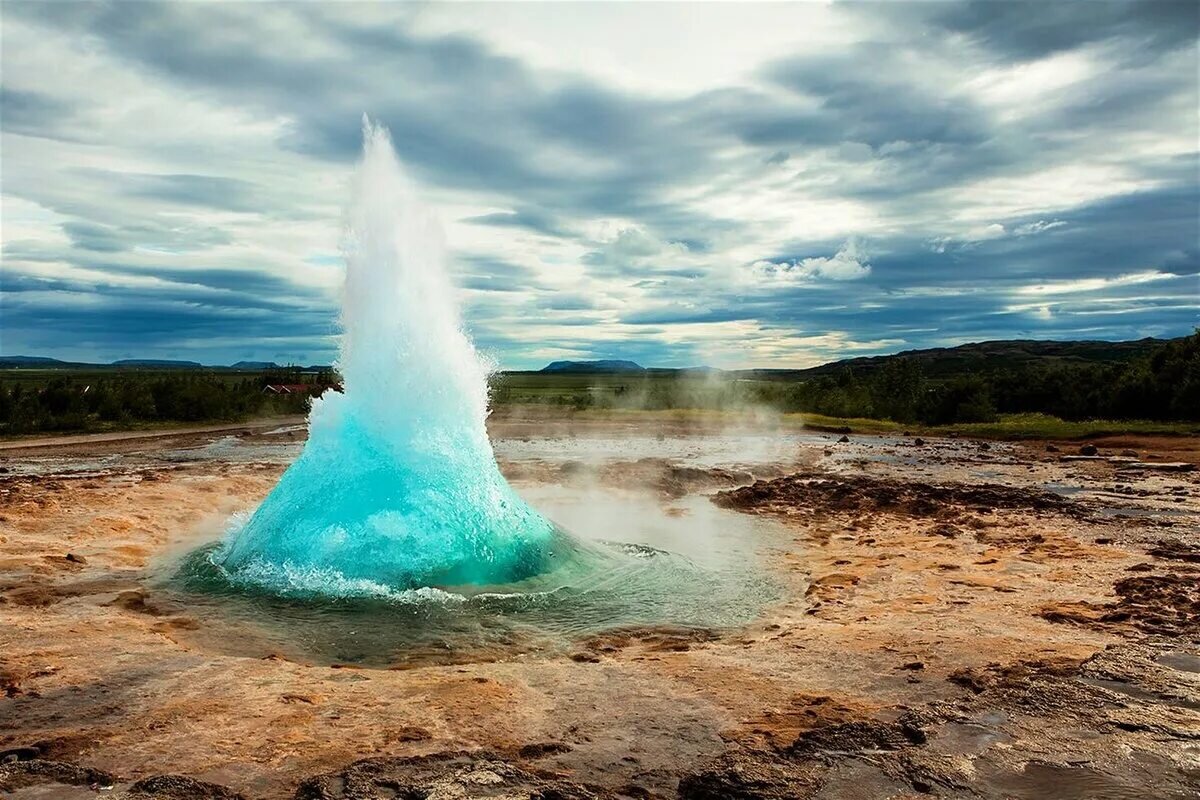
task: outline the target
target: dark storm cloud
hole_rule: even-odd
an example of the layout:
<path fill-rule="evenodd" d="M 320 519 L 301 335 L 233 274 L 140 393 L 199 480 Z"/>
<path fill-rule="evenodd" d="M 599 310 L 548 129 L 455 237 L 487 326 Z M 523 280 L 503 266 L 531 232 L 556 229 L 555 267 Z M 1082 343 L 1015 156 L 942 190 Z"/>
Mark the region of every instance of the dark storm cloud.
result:
<path fill-rule="evenodd" d="M 126 249 L 127 244 L 117 229 L 113 227 L 85 222 L 67 222 L 62 225 L 63 230 L 68 236 L 75 247 L 85 250 L 100 252 L 114 252 Z"/>
<path fill-rule="evenodd" d="M 311 311 L 332 321 L 335 311 L 334 306 L 324 294 L 302 288 L 272 276 L 225 269 L 180 270 L 160 267 L 140 268 L 114 263 L 100 263 L 92 268 L 110 275 L 108 279 L 87 281 L 81 278 L 53 278 L 9 271 L 4 278 L 4 292 L 63 292 L 89 296 L 92 301 L 111 298 L 159 304 L 175 303 L 237 311 L 255 310 L 289 315 L 294 313 Z M 154 278 L 152 282 L 123 282 L 122 278 Z M 52 300 L 46 303 L 47 309 L 54 304 Z"/>
<path fill-rule="evenodd" d="M 534 306 L 540 309 L 548 311 L 562 311 L 567 312 L 590 311 L 597 308 L 597 303 L 595 298 L 579 293 L 552 292 L 540 295 L 534 302 Z"/>
<path fill-rule="evenodd" d="M 892 142 L 930 142 L 972 146 L 988 140 L 990 131 L 986 114 L 967 99 L 948 97 L 938 92 L 937 87 L 925 87 L 911 80 L 912 67 L 901 64 L 903 55 L 875 46 L 858 48 L 832 57 L 801 57 L 771 64 L 765 72 L 769 80 L 799 95 L 816 99 L 819 105 L 811 110 L 769 113 L 769 107 L 762 108 L 765 116 L 748 118 L 742 135 L 750 142 L 773 145 L 793 143 L 829 144 L 841 141 L 861 142 L 875 149 Z"/>
<path fill-rule="evenodd" d="M 541 284 L 541 279 L 536 272 L 525 265 L 479 253 L 457 253 L 450 260 L 450 269 L 455 272 L 458 284 L 463 288 L 484 291 L 520 291 L 539 288 Z"/>
<path fill-rule="evenodd" d="M 524 228 L 547 236 L 566 237 L 571 235 L 571 231 L 561 218 L 537 208 L 525 208 L 512 212 L 497 212 L 465 218 L 464 222 L 489 226 Z"/>
<path fill-rule="evenodd" d="M 719 308 L 704 308 L 689 306 L 670 306 L 662 308 L 637 311 L 622 316 L 621 322 L 634 325 L 667 325 L 683 323 L 706 323 L 748 320 L 758 319 L 763 308 L 756 309 L 745 303 L 739 303 L 737 307 Z"/>
<path fill-rule="evenodd" d="M 39 136 L 45 135 L 50 131 L 63 131 L 69 128 L 74 111 L 71 105 L 46 94 L 32 91 L 25 91 L 6 86 L 0 88 L 0 108 L 3 112 L 0 116 L 0 128 L 17 133 Z"/>
<path fill-rule="evenodd" d="M 318 342 L 335 332 L 335 314 L 332 304 L 319 302 L 299 303 L 293 299 L 274 300 L 269 290 L 284 288 L 263 278 L 249 281 L 258 292 L 245 292 L 242 282 L 218 269 L 202 275 L 190 276 L 177 283 L 125 285 L 112 281 L 85 281 L 6 273 L 0 301 L 6 353 L 13 351 L 13 341 L 32 352 L 66 352 L 82 348 L 114 353 L 182 352 L 178 349 L 203 344 L 205 339 L 227 339 L 268 343 L 280 340 L 307 340 Z M 319 352 L 327 348 L 303 343 L 292 352 Z"/>
<path fill-rule="evenodd" d="M 930 4 L 932 23 L 949 31 L 961 34 L 1011 59 L 1030 59 L 1046 56 L 1091 44 L 1120 40 L 1128 47 L 1152 55 L 1162 51 L 1195 45 L 1200 31 L 1200 5 L 1186 0 L 1129 0 L 1123 3 L 1104 0 L 1061 0 L 1049 3 L 1026 0 L 974 0 L 970 2 Z"/>
<path fill-rule="evenodd" d="M 106 177 L 115 183 L 128 196 L 175 204 L 207 207 L 217 209 L 243 212 L 256 210 L 262 207 L 254 202 L 254 186 L 248 182 L 230 178 L 204 175 L 176 174 L 107 173 Z"/>
<path fill-rule="evenodd" d="M 310 338 L 317 341 L 333 332 L 325 318 L 315 315 L 294 314 L 287 326 L 281 326 L 273 313 L 234 307 L 217 307 L 159 300 L 137 300 L 119 296 L 106 296 L 104 304 L 24 303 L 8 299 L 3 303 L 5 338 L 15 337 L 36 351 L 58 352 L 83 346 L 124 350 L 131 347 L 136 349 L 177 347 L 197 340 L 220 338 L 264 342 L 280 339 Z"/>

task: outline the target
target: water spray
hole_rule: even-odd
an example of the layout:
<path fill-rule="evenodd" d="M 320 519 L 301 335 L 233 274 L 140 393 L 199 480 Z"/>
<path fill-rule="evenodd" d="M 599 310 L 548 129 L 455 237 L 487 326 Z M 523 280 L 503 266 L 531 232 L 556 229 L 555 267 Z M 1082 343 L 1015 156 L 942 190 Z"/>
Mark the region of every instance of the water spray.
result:
<path fill-rule="evenodd" d="M 390 589 L 500 583 L 520 580 L 552 566 L 556 528 L 514 493 L 500 473 L 486 430 L 488 369 L 465 332 L 447 266 L 442 231 L 432 213 L 422 204 L 398 161 L 386 130 L 364 118 L 364 151 L 355 179 L 345 251 L 346 271 L 341 320 L 342 335 L 337 366 L 344 379 L 344 394 L 329 392 L 312 403 L 306 447 L 247 523 L 233 532 L 213 559 L 232 576 L 269 586 L 314 588 L 366 582 Z"/>

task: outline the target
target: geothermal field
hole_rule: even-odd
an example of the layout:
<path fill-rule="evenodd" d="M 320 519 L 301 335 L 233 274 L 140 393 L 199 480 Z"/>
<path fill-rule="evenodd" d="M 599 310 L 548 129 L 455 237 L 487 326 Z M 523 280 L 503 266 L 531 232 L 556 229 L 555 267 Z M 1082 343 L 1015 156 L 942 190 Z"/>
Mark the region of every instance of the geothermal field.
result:
<path fill-rule="evenodd" d="M 0 791 L 15 798 L 277 798 L 324 799 L 593 798 L 1196 798 L 1200 777 L 1200 448 L 1194 436 L 1110 436 L 1081 443 L 831 432 L 805 426 L 805 417 L 748 406 L 717 412 L 506 406 L 489 415 L 487 368 L 464 332 L 435 223 L 413 195 L 384 130 L 368 123 L 349 224 L 338 390 L 324 393 L 306 416 L 219 427 L 0 442 Z"/>
<path fill-rule="evenodd" d="M 517 493 L 602 562 L 553 579 L 531 578 L 499 590 L 424 589 L 288 597 L 229 585 L 206 555 L 266 497 L 305 445 L 304 421 L 225 431 L 3 449 L 0 632 L 5 699 L 0 707 L 0 744 L 15 761 L 0 768 L 0 786 L 19 797 L 88 797 L 97 785 L 145 797 L 688 797 L 1106 797 L 1195 797 L 1200 724 L 1200 546 L 1200 484 L 1187 466 L 1200 460 L 1194 440 L 1135 438 L 1097 441 L 1099 456 L 1077 458 L 1078 444 L 1006 443 L 828 434 L 804 430 L 792 417 L 713 421 L 659 413 L 581 414 L 544 411 L 494 417 L 489 428 L 502 472 Z"/>

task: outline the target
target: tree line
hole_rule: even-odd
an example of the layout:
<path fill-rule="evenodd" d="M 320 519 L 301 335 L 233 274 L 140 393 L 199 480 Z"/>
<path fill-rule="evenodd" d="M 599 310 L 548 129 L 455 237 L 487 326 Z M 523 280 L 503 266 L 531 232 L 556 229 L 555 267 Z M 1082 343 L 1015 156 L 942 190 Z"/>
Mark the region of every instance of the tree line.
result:
<path fill-rule="evenodd" d="M 707 377 L 658 375 L 580 387 L 577 382 L 558 384 L 548 376 L 535 397 L 515 393 L 501 377 L 492 388 L 492 404 L 540 402 L 579 408 L 737 408 L 754 405 L 837 417 L 882 419 L 931 425 L 991 421 L 1001 414 L 1039 412 L 1070 420 L 1200 420 L 1200 333 L 1166 343 L 1144 358 L 1123 362 L 1074 362 L 1052 359 L 986 369 L 947 378 L 925 376 L 918 360 L 898 356 L 871 370 L 846 369 L 835 375 L 794 381 L 751 381 L 713 375 Z M 0 435 L 123 427 L 142 423 L 236 421 L 253 417 L 305 413 L 312 394 L 337 383 L 335 373 L 282 368 L 244 377 L 227 373 L 180 371 L 170 373 L 127 371 L 90 375 L 55 375 L 44 380 L 23 373 L 0 379 Z M 264 389 L 281 384 L 311 386 L 314 390 L 278 394 Z"/>
<path fill-rule="evenodd" d="M 928 379 L 915 359 L 897 358 L 862 376 L 848 369 L 836 375 L 764 390 L 765 399 L 786 410 L 817 413 L 839 417 L 856 417 L 936 424 L 992 421 L 1000 414 L 1040 412 L 1068 420 L 1104 419 L 1123 420 L 1200 420 L 1200 330 L 1188 337 L 1168 342 L 1144 358 L 1126 362 L 1076 363 L 1048 359 L 1020 365 L 1000 367 L 948 378 Z"/>
<path fill-rule="evenodd" d="M 305 413 L 311 396 L 302 393 L 280 394 L 263 393 L 267 384 L 303 382 L 298 372 L 281 370 L 245 378 L 232 378 L 211 373 L 178 372 L 167 374 L 151 374 L 123 371 L 101 377 L 53 376 L 41 384 L 23 377 L 19 380 L 0 380 L 0 434 L 14 435 L 42 432 L 76 431 L 103 428 L 127 427 L 136 423 L 238 421 L 252 417 Z"/>

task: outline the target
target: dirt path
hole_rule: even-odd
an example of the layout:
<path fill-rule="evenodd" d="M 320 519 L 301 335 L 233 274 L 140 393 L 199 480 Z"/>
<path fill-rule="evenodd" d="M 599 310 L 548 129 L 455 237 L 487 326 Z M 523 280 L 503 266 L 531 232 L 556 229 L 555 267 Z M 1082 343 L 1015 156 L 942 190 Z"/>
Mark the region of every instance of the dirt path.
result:
<path fill-rule="evenodd" d="M 305 423 L 307 419 L 303 414 L 248 422 L 169 428 L 150 430 L 118 431 L 100 433 L 31 437 L 0 442 L 0 451 L 14 451 L 49 448 L 65 450 L 84 447 L 107 447 L 134 440 L 172 439 L 219 433 L 229 433 L 250 432 Z"/>

